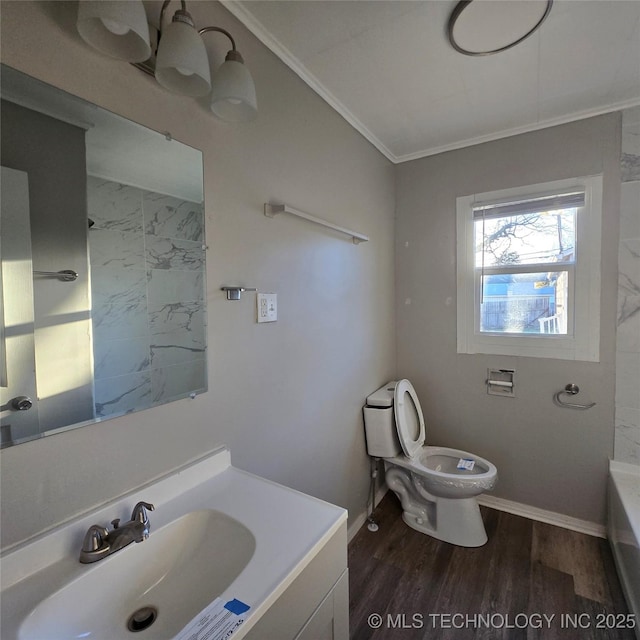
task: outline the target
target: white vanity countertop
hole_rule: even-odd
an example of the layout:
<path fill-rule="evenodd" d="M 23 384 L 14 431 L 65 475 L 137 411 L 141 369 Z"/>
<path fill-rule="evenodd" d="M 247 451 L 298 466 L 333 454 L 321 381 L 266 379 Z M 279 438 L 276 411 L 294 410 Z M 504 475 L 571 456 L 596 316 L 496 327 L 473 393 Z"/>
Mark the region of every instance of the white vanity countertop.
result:
<path fill-rule="evenodd" d="M 237 520 L 250 530 L 256 541 L 255 551 L 248 564 L 234 581 L 219 597 L 224 601 L 238 599 L 251 607 L 243 624 L 233 634 L 234 640 L 242 638 L 309 563 L 318 552 L 347 519 L 346 510 L 235 468 L 231 465 L 230 452 L 223 448 L 74 520 L 6 552 L 1 559 L 3 633 L 15 634 L 22 619 L 59 584 L 72 580 L 93 565 L 82 565 L 77 559 L 84 535 L 91 524 L 106 524 L 118 517 L 128 521 L 133 506 L 139 501 L 152 502 L 156 509 L 150 514 L 151 534 L 184 514 L 201 509 L 217 510 Z M 127 548 L 135 554 L 135 544 Z"/>

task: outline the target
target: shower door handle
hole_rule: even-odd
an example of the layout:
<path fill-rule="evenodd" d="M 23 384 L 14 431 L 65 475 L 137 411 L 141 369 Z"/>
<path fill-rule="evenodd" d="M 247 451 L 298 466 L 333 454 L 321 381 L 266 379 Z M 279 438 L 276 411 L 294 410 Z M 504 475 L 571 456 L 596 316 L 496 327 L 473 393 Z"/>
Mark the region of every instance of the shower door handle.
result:
<path fill-rule="evenodd" d="M 17 396 L 10 401 L 11 408 L 17 411 L 25 411 L 31 409 L 33 405 L 33 401 L 27 396 Z"/>

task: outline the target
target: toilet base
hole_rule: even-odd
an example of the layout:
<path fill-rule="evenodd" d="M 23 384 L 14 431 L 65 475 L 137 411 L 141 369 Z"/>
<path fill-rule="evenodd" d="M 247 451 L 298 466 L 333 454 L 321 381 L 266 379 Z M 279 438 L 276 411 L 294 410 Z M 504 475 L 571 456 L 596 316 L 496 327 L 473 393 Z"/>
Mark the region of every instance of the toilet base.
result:
<path fill-rule="evenodd" d="M 388 485 L 401 501 L 403 511 L 402 520 L 413 529 L 442 541 L 465 547 L 478 547 L 484 545 L 488 540 L 476 497 L 462 498 L 442 498 L 429 495 L 423 488 L 418 492 L 409 471 L 390 464 L 386 465 L 386 479 Z"/>
<path fill-rule="evenodd" d="M 436 509 L 437 526 L 434 528 L 409 511 L 403 511 L 402 517 L 404 522 L 413 529 L 442 541 L 462 547 L 477 547 L 485 545 L 488 539 L 476 498 L 454 499 L 434 498 L 437 502 Z"/>

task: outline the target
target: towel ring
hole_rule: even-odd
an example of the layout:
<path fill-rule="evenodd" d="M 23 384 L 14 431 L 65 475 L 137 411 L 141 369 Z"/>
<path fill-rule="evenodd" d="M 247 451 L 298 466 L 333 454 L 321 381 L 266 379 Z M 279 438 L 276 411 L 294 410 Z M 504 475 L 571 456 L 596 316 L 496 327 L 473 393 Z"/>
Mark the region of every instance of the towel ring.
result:
<path fill-rule="evenodd" d="M 554 394 L 554 402 L 561 407 L 582 410 L 586 410 L 594 407 L 597 403 L 582 404 L 566 402 L 560 398 L 564 394 L 571 396 L 579 394 L 579 388 L 576 384 L 570 383 L 565 386 L 564 389 Z"/>

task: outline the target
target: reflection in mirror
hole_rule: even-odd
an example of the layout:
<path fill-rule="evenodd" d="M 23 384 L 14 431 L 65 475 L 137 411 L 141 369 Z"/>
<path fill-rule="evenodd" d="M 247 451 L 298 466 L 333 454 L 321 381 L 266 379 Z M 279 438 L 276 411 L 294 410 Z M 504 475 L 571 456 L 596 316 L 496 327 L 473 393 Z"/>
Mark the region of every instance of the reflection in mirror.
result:
<path fill-rule="evenodd" d="M 27 76 L 1 64 L 1 212 L 0 344 L 1 436 L 4 447 L 203 392 L 207 389 L 206 345 L 205 265 L 202 156 L 201 152 Z"/>

